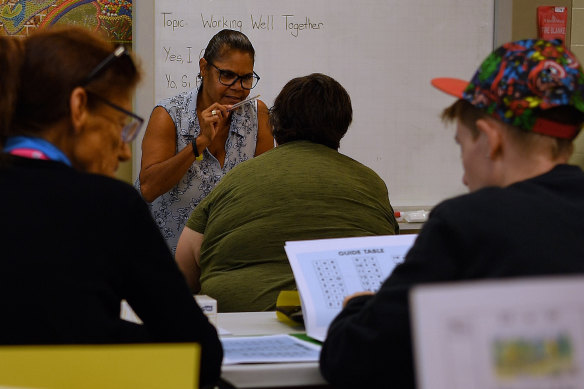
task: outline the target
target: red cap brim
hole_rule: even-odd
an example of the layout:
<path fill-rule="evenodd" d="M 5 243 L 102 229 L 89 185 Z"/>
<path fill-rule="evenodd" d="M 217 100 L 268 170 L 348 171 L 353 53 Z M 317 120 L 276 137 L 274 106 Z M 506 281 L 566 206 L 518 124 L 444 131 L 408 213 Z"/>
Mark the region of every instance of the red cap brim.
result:
<path fill-rule="evenodd" d="M 463 98 L 463 93 L 467 86 L 468 86 L 469 82 L 463 80 L 451 78 L 436 78 L 431 80 L 431 84 L 436 88 L 444 92 L 459 98 Z"/>

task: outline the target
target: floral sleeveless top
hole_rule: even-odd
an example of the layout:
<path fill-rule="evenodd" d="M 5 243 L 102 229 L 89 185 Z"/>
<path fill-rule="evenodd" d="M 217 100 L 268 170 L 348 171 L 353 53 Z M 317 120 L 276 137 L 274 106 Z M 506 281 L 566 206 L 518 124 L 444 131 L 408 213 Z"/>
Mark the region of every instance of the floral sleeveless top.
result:
<path fill-rule="evenodd" d="M 174 255 L 178 240 L 185 224 L 194 209 L 202 199 L 208 195 L 226 173 L 239 163 L 254 157 L 256 147 L 258 130 L 257 103 L 247 104 L 233 112 L 228 136 L 225 146 L 226 153 L 223 169 L 218 160 L 206 149 L 203 153 L 203 160 L 195 161 L 177 185 L 168 192 L 155 199 L 150 205 L 152 214 L 170 248 Z M 200 134 L 200 127 L 196 112 L 197 90 L 195 89 L 160 101 L 158 105 L 166 109 L 176 126 L 176 136 L 177 152 L 190 144 Z M 139 180 L 135 185 L 139 188 Z"/>

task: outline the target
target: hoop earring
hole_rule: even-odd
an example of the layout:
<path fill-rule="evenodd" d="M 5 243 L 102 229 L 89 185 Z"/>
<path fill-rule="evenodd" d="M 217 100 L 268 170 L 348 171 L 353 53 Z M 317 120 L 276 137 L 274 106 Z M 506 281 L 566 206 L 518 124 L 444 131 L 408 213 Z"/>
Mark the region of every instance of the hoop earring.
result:
<path fill-rule="evenodd" d="M 203 78 L 201 74 L 202 73 L 198 73 L 196 77 L 196 89 L 199 90 L 202 88 Z"/>

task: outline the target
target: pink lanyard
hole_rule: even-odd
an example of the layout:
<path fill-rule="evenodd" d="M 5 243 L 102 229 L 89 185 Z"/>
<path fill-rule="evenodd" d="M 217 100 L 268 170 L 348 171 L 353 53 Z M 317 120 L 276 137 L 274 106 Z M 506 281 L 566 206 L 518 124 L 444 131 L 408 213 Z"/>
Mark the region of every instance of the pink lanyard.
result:
<path fill-rule="evenodd" d="M 49 158 L 41 151 L 35 149 L 25 148 L 17 148 L 15 149 L 14 149 L 9 152 L 10 154 L 22 157 L 34 159 L 49 160 Z"/>

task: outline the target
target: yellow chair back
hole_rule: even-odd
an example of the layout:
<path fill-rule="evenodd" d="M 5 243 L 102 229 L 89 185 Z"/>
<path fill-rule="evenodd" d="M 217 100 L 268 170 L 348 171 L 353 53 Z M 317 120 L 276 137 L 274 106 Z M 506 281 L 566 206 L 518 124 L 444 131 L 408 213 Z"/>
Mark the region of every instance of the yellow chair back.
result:
<path fill-rule="evenodd" d="M 170 343 L 166 344 L 79 345 L 37 346 L 0 346 L 0 387 L 9 387 L 43 389 L 130 389 L 134 388 L 147 389 L 163 388 L 184 389 L 198 388 L 200 361 L 200 346 L 195 343 Z"/>

